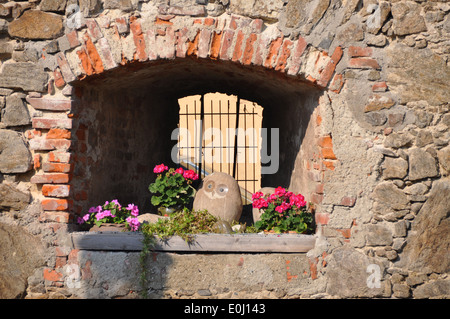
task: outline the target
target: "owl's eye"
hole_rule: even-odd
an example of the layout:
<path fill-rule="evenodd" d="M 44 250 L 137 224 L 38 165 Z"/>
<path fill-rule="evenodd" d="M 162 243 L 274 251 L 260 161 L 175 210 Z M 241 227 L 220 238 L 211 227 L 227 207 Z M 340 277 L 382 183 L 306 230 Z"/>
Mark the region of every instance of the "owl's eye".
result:
<path fill-rule="evenodd" d="M 207 183 L 205 189 L 206 191 L 210 192 L 214 190 L 215 184 L 213 181 L 211 181 Z"/>
<path fill-rule="evenodd" d="M 218 193 L 222 194 L 226 194 L 228 191 L 228 187 L 225 185 L 222 184 L 218 186 L 217 189 Z"/>

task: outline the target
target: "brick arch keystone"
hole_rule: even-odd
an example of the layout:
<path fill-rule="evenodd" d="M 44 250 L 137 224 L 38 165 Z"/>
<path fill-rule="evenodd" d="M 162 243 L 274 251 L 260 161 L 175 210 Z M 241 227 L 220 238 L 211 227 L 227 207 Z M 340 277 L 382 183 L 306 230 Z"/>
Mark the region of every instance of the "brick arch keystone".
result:
<path fill-rule="evenodd" d="M 66 50 L 57 54 L 58 67 L 54 74 L 55 82 L 69 83 L 132 63 L 189 57 L 222 61 L 231 61 L 246 66 L 254 65 L 299 78 L 322 89 L 327 88 L 335 73 L 335 69 L 343 54 L 342 46 L 338 46 L 332 54 L 314 48 L 301 37 L 294 39 L 285 36 L 277 30 L 267 30 L 263 32 L 263 20 L 233 16 L 229 18 L 192 18 L 180 25 L 173 24 L 171 17 L 157 18 L 153 22 L 140 18 L 123 16 L 115 19 L 109 23 L 100 23 L 95 19 L 86 19 L 86 27 L 66 34 L 61 41 L 65 44 Z"/>

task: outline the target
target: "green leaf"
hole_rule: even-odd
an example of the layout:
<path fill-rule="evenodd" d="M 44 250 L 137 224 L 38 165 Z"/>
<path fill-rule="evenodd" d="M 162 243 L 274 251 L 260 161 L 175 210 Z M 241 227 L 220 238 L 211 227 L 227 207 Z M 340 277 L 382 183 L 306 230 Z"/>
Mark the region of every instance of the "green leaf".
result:
<path fill-rule="evenodd" d="M 159 196 L 152 196 L 151 201 L 152 205 L 157 206 L 159 206 L 161 203 L 161 197 Z"/>

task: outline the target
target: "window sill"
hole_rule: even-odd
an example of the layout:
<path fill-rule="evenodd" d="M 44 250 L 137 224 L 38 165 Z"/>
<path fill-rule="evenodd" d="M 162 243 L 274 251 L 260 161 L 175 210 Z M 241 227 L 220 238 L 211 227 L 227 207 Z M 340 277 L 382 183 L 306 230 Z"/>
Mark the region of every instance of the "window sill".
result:
<path fill-rule="evenodd" d="M 164 241 L 156 237 L 156 242 L 153 251 L 174 252 L 232 252 L 237 253 L 241 252 L 250 253 L 304 253 L 315 247 L 316 235 L 288 234 L 271 234 L 267 235 L 259 234 L 214 234 L 196 234 L 193 243 L 188 243 L 179 236 L 173 236 Z M 122 232 L 77 232 L 71 234 L 72 243 L 75 249 L 85 250 L 108 251 L 140 251 L 142 248 L 142 241 L 143 237 L 142 233 Z"/>

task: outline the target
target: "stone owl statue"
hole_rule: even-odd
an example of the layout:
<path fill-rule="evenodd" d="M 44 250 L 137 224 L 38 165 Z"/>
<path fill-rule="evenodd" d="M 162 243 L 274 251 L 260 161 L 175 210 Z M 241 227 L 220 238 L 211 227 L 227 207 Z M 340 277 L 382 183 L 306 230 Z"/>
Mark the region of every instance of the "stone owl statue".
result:
<path fill-rule="evenodd" d="M 215 172 L 204 178 L 194 198 L 193 207 L 194 210 L 206 210 L 211 214 L 222 220 L 229 222 L 230 224 L 234 221 L 239 221 L 242 213 L 243 206 L 239 186 L 236 180 L 228 174 L 220 172 Z"/>

